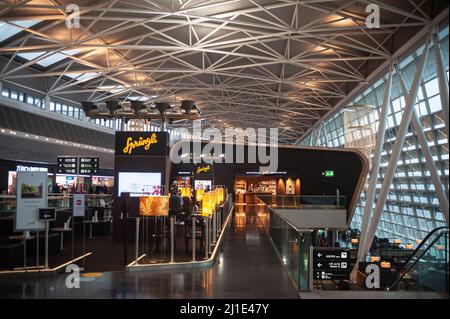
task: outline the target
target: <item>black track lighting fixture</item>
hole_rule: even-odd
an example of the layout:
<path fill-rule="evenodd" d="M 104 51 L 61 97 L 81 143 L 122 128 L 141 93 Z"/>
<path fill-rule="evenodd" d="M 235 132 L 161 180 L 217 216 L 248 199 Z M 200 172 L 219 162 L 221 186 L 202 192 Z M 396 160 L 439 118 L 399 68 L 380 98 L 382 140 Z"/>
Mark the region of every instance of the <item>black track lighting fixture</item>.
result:
<path fill-rule="evenodd" d="M 93 102 L 85 101 L 86 102 L 81 102 L 81 105 L 83 110 L 87 117 L 88 115 L 89 117 L 90 112 L 95 111 L 93 110 L 98 110 L 98 106 L 94 103 Z"/>

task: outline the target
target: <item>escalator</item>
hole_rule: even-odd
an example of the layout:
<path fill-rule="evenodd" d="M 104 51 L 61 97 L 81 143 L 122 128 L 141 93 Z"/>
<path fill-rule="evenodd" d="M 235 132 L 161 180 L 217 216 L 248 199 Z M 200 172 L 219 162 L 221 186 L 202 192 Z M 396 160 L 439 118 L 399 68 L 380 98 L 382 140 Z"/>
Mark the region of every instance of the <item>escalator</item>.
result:
<path fill-rule="evenodd" d="M 396 277 L 388 287 L 387 290 L 424 291 L 430 291 L 448 293 L 449 279 L 449 227 L 439 227 L 430 232 L 423 240 L 415 250 L 400 268 Z"/>

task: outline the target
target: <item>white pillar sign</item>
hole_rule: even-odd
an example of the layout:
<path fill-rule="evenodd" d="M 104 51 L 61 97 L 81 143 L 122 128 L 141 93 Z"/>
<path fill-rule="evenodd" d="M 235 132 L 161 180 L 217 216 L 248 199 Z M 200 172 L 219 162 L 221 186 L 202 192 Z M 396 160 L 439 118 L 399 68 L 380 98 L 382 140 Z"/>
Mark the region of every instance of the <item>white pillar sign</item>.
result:
<path fill-rule="evenodd" d="M 16 187 L 17 191 L 16 202 L 15 227 L 15 231 L 27 231 L 44 229 L 46 224 L 42 221 L 39 221 L 38 216 L 39 208 L 43 208 L 47 207 L 47 172 L 38 172 L 26 171 L 24 172 L 17 172 Z"/>
<path fill-rule="evenodd" d="M 74 194 L 73 199 L 73 216 L 77 217 L 81 217 L 85 216 L 85 194 Z"/>

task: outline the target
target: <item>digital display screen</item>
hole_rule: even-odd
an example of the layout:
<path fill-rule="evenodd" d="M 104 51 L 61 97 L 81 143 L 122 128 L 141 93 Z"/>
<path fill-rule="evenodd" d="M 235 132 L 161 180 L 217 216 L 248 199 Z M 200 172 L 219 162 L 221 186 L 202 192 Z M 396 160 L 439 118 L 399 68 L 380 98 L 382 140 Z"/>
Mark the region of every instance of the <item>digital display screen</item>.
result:
<path fill-rule="evenodd" d="M 194 185 L 195 190 L 201 189 L 206 190 L 208 186 L 210 191 L 212 187 L 212 181 L 210 180 L 195 180 Z"/>
<path fill-rule="evenodd" d="M 138 197 L 146 195 L 161 195 L 161 173 L 134 172 L 119 172 L 118 185 L 118 197 L 123 192 L 129 192 L 131 197 Z"/>

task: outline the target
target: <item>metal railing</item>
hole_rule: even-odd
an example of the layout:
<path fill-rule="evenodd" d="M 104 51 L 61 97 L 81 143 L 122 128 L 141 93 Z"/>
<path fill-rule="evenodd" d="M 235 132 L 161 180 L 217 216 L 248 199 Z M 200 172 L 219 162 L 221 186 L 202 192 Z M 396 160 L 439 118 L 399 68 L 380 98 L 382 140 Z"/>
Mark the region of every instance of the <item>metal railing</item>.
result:
<path fill-rule="evenodd" d="M 346 209 L 346 196 L 326 196 L 304 195 L 259 195 L 257 196 L 261 203 L 268 205 L 269 207 L 284 208 L 307 209 Z"/>

